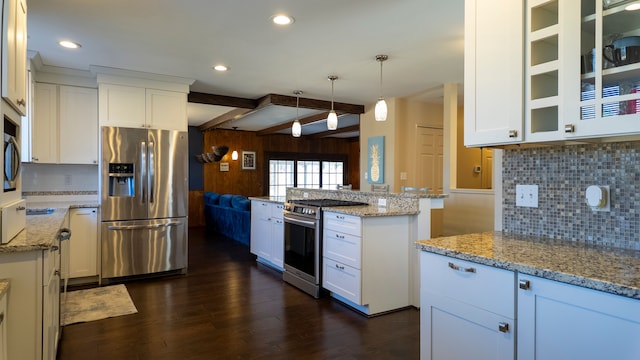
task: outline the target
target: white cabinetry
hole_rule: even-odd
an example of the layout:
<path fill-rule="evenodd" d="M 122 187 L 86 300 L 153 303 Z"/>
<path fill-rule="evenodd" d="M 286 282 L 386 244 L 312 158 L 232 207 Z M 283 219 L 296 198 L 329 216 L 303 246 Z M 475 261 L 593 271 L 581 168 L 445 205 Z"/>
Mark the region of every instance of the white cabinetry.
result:
<path fill-rule="evenodd" d="M 100 108 L 99 113 L 100 126 L 141 127 L 163 129 L 181 130 L 186 131 L 188 127 L 187 118 L 187 93 L 183 92 L 149 88 L 142 86 L 135 86 L 106 83 L 99 83 Z"/>
<path fill-rule="evenodd" d="M 284 234 L 283 211 L 283 204 L 256 200 L 251 200 L 251 252 L 257 256 L 259 261 L 275 268 L 279 270 L 283 270 L 284 262 Z"/>
<path fill-rule="evenodd" d="M 421 252 L 421 269 L 420 348 L 421 359 L 515 359 L 515 272 L 495 268 L 426 252 Z"/>
<path fill-rule="evenodd" d="M 465 48 L 464 67 L 465 77 L 464 86 L 465 99 L 464 142 L 466 146 L 474 146 L 516 143 L 523 141 L 523 83 L 524 79 L 523 68 L 524 51 L 523 46 L 524 2 L 519 0 L 465 0 Z"/>
<path fill-rule="evenodd" d="M 98 212 L 97 208 L 73 208 L 69 210 L 70 214 L 70 227 L 72 238 L 62 245 L 69 245 L 68 260 L 68 272 L 62 271 L 70 278 L 79 278 L 94 277 L 98 275 Z"/>
<path fill-rule="evenodd" d="M 52 245 L 50 249 L 18 252 L 0 253 L 0 274 L 5 278 L 11 279 L 11 287 L 9 293 L 7 314 L 11 314 L 12 320 L 7 323 L 7 349 L 8 359 L 34 360 L 45 359 L 55 359 L 59 335 L 60 263 L 60 243 L 56 240 Z"/>
<path fill-rule="evenodd" d="M 322 287 L 332 292 L 332 296 L 344 302 L 367 315 L 372 315 L 409 306 L 409 244 L 409 216 L 396 216 L 362 217 L 327 211 L 323 215 L 323 254 Z"/>
<path fill-rule="evenodd" d="M 97 164 L 98 150 L 97 89 L 42 83 L 36 83 L 34 87 L 34 95 L 33 118 L 31 130 L 31 161 L 41 163 L 90 164 Z"/>
<path fill-rule="evenodd" d="M 7 298 L 6 293 L 0 297 L 0 360 L 7 360 L 7 323 L 8 319 L 7 308 Z"/>
<path fill-rule="evenodd" d="M 518 309 L 517 356 L 518 360 L 539 359 L 636 359 L 640 356 L 640 301 L 633 299 L 528 275 L 518 274 Z"/>
<path fill-rule="evenodd" d="M 26 79 L 27 73 L 26 67 L 27 61 L 26 53 L 27 47 L 27 7 L 26 0 L 5 0 L 3 6 L 3 19 L 2 64 L 2 97 L 23 116 L 26 114 L 26 91 L 27 83 Z"/>

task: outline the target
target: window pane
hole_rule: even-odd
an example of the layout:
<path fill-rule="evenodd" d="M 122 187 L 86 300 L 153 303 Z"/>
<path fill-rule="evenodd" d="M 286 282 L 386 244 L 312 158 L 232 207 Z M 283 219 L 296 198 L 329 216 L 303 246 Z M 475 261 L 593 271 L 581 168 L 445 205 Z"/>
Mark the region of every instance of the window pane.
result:
<path fill-rule="evenodd" d="M 270 160 L 269 166 L 270 172 L 269 177 L 270 181 L 269 188 L 269 196 L 286 196 L 286 187 L 294 187 L 294 175 L 292 171 L 286 171 L 292 169 L 293 169 L 293 160 Z"/>

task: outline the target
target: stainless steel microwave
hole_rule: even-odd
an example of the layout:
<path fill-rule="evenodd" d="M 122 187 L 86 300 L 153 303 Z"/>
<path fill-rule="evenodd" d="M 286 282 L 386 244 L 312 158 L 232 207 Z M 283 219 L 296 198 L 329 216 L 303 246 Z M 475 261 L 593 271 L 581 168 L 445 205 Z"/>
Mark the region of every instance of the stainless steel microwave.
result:
<path fill-rule="evenodd" d="M 4 192 L 15 191 L 17 186 L 17 183 L 20 172 L 21 161 L 19 144 L 15 135 L 8 133 L 5 126 L 4 141 Z"/>

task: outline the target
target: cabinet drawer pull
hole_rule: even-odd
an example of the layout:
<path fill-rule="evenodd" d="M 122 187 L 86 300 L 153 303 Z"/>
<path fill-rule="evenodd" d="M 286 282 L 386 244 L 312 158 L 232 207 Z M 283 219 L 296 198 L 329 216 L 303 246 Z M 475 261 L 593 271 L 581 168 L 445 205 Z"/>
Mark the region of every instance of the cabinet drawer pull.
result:
<path fill-rule="evenodd" d="M 523 280 L 519 280 L 518 284 L 519 288 L 525 290 L 529 290 L 530 288 L 530 282 L 531 281 L 522 279 Z"/>
<path fill-rule="evenodd" d="M 337 269 L 344 270 L 345 269 L 344 266 L 340 266 L 337 264 L 335 265 Z"/>
<path fill-rule="evenodd" d="M 504 322 L 499 322 L 498 325 L 498 329 L 500 332 L 507 333 L 509 332 L 509 324 Z"/>
<path fill-rule="evenodd" d="M 516 130 L 509 130 L 508 134 L 509 138 L 516 138 L 518 133 L 518 131 Z"/>
<path fill-rule="evenodd" d="M 0 312 L 0 324 L 1 326 L 4 320 L 5 315 L 3 311 L 1 314 Z"/>
<path fill-rule="evenodd" d="M 564 128 L 564 132 L 567 133 L 573 133 L 575 130 L 575 128 L 573 124 L 566 124 Z"/>
<path fill-rule="evenodd" d="M 336 238 L 340 239 L 344 239 L 346 238 L 342 235 L 336 234 Z"/>
<path fill-rule="evenodd" d="M 458 266 L 451 262 L 449 262 L 448 265 L 451 269 L 458 271 L 470 273 L 475 273 L 476 271 L 476 269 L 472 267 L 467 268 Z"/>
<path fill-rule="evenodd" d="M 336 218 L 340 220 L 344 220 L 345 219 L 344 216 L 342 216 L 336 215 Z"/>

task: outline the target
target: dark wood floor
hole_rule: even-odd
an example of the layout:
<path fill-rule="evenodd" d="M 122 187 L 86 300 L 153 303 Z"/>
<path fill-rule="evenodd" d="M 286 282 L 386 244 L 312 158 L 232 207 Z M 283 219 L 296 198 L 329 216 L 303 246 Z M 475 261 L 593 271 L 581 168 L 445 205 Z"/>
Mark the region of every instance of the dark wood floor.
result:
<path fill-rule="evenodd" d="M 419 311 L 413 308 L 368 319 L 330 298 L 315 299 L 282 281 L 281 274 L 256 263 L 248 248 L 235 242 L 208 234 L 204 229 L 190 229 L 189 271 L 187 275 L 127 282 L 126 285 L 139 313 L 114 318 L 65 326 L 59 348 L 58 360 L 89 359 L 287 359 L 417 359 L 419 355 Z"/>

